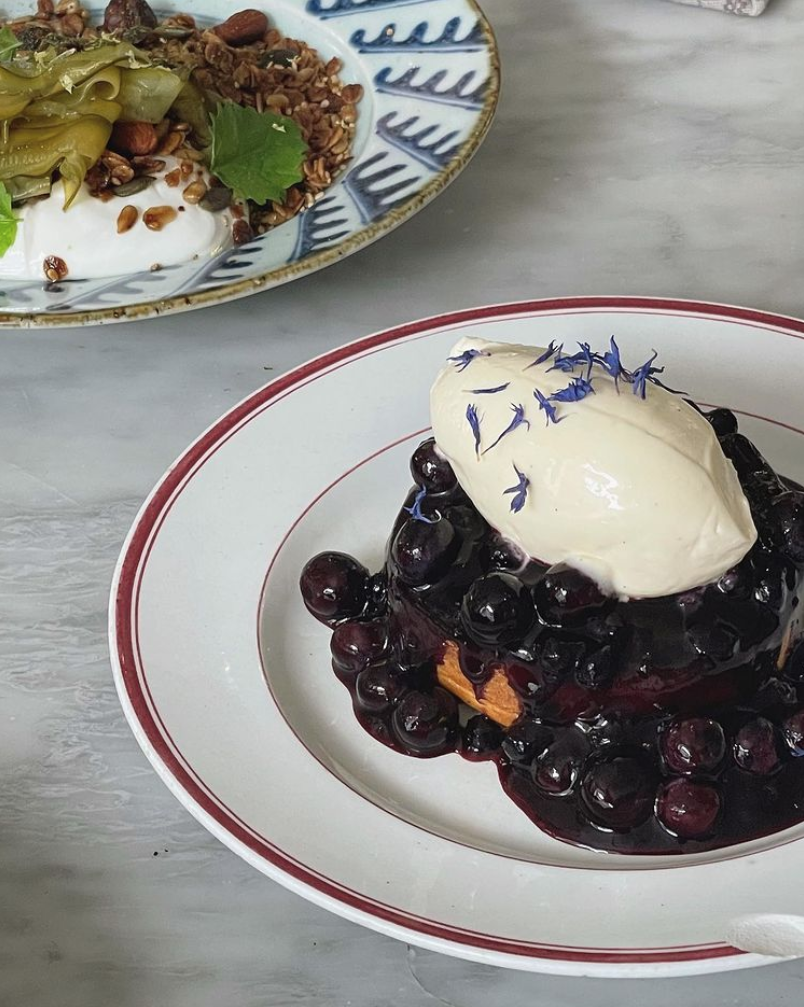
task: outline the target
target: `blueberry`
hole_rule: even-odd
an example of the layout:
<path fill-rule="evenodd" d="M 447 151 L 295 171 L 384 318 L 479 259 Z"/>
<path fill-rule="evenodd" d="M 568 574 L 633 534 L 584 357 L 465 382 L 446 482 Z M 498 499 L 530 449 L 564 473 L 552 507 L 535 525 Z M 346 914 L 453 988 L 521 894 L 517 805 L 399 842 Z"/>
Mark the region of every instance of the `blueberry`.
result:
<path fill-rule="evenodd" d="M 353 557 L 337 552 L 323 552 L 314 557 L 305 565 L 300 578 L 300 588 L 304 602 L 309 611 L 320 621 L 330 624 L 359 615 L 366 605 L 369 580 L 368 570 Z"/>
<path fill-rule="evenodd" d="M 581 641 L 563 639 L 557 636 L 544 634 L 537 642 L 536 653 L 536 658 L 546 682 L 555 683 L 565 680 L 576 673 L 586 658 L 588 650 L 587 645 Z"/>
<path fill-rule="evenodd" d="M 784 721 L 783 726 L 783 732 L 785 740 L 791 751 L 794 756 L 799 757 L 804 756 L 804 710 L 799 710 Z"/>
<path fill-rule="evenodd" d="M 777 529 L 779 545 L 784 555 L 797 564 L 804 563 L 804 498 L 801 493 L 789 492 L 779 496 L 774 499 L 770 509 L 769 517 Z"/>
<path fill-rule="evenodd" d="M 388 628 L 386 622 L 380 619 L 368 621 L 348 621 L 340 624 L 334 629 L 330 642 L 330 648 L 334 664 L 339 671 L 356 674 L 377 661 L 386 653 L 388 646 Z"/>
<path fill-rule="evenodd" d="M 654 771 L 644 758 L 637 755 L 624 755 L 620 754 L 594 763 L 586 772 L 581 783 L 581 797 L 590 817 L 600 825 L 616 831 L 634 828 L 646 821 L 652 811 L 655 794 L 656 780 Z"/>
<path fill-rule="evenodd" d="M 392 714 L 392 729 L 398 741 L 408 753 L 421 756 L 431 756 L 441 754 L 453 748 L 457 733 L 458 725 L 457 702 L 453 696 L 439 687 L 428 693 L 416 691 L 407 693 Z"/>
<path fill-rule="evenodd" d="M 491 756 L 499 750 L 503 737 L 503 732 L 501 727 L 491 719 L 483 715 L 477 715 L 470 718 L 463 729 L 461 749 L 464 753 L 473 756 Z"/>
<path fill-rule="evenodd" d="M 613 599 L 605 596 L 594 582 L 579 571 L 562 563 L 550 568 L 533 588 L 533 596 L 538 614 L 544 623 L 550 626 L 567 626 L 579 624 L 600 610 L 613 605 Z"/>
<path fill-rule="evenodd" d="M 694 839 L 704 837 L 712 833 L 721 810 L 721 798 L 716 788 L 711 785 L 684 779 L 677 779 L 669 782 L 660 789 L 656 804 L 656 814 L 658 819 L 669 832 L 682 839 Z"/>
<path fill-rule="evenodd" d="M 617 714 L 610 711 L 599 715 L 593 720 L 586 723 L 586 735 L 593 747 L 598 748 L 622 743 L 628 726 L 627 722 Z"/>
<path fill-rule="evenodd" d="M 749 563 L 742 563 L 723 574 L 716 584 L 717 591 L 733 600 L 744 600 L 750 597 L 754 586 L 752 570 Z"/>
<path fill-rule="evenodd" d="M 674 772 L 685 774 L 699 772 L 712 772 L 719 766 L 725 756 L 726 744 L 724 733 L 720 724 L 709 718 L 698 717 L 674 720 L 660 736 L 660 747 L 666 765 Z"/>
<path fill-rule="evenodd" d="M 688 629 L 687 634 L 690 643 L 699 655 L 717 662 L 723 662 L 729 660 L 733 657 L 739 641 L 738 633 L 725 623 L 717 621 L 711 624 L 701 623 Z"/>
<path fill-rule="evenodd" d="M 793 590 L 796 583 L 796 572 L 794 567 L 781 555 L 759 551 L 754 558 L 753 562 L 755 582 L 754 595 L 755 600 L 777 612 L 783 607 L 787 592 Z"/>
<path fill-rule="evenodd" d="M 689 618 L 699 611 L 704 602 L 705 592 L 705 588 L 693 588 L 691 590 L 675 595 L 675 603 L 682 613 L 685 618 Z"/>
<path fill-rule="evenodd" d="M 738 422 L 735 416 L 730 410 L 723 408 L 717 408 L 705 414 L 705 418 L 709 421 L 716 435 L 721 438 L 730 434 L 736 434 L 738 430 Z"/>
<path fill-rule="evenodd" d="M 558 734 L 555 740 L 533 763 L 531 769 L 533 781 L 539 789 L 553 796 L 566 796 L 572 791 L 580 775 L 588 749 L 588 744 L 581 734 L 572 728 Z"/>
<path fill-rule="evenodd" d="M 724 435 L 721 445 L 725 454 L 731 461 L 742 484 L 749 482 L 755 477 L 767 475 L 771 470 L 763 456 L 748 438 L 738 433 Z"/>
<path fill-rule="evenodd" d="M 422 634 L 418 632 L 414 625 L 404 623 L 395 627 L 392 637 L 392 650 L 394 663 L 401 669 L 405 671 L 411 671 L 420 667 L 429 661 L 433 655 L 433 646 L 428 646 Z"/>
<path fill-rule="evenodd" d="M 605 645 L 587 655 L 580 663 L 575 672 L 575 679 L 578 685 L 584 688 L 593 689 L 604 688 L 609 685 L 615 676 L 616 669 L 611 645 Z"/>
<path fill-rule="evenodd" d="M 540 757 L 554 740 L 554 735 L 552 730 L 539 722 L 531 719 L 524 719 L 513 725 L 508 731 L 502 742 L 502 751 L 510 762 L 519 765 L 530 765 L 534 759 Z"/>
<path fill-rule="evenodd" d="M 404 523 L 397 533 L 391 548 L 391 557 L 401 580 L 411 586 L 420 586 L 433 583 L 446 573 L 456 556 L 459 548 L 459 540 L 450 521 L 443 517 L 431 524 L 411 518 Z"/>
<path fill-rule="evenodd" d="M 367 667 L 359 673 L 356 680 L 355 691 L 355 699 L 359 709 L 367 713 L 380 714 L 387 713 L 398 703 L 405 693 L 405 686 L 400 676 L 396 675 L 386 666 Z"/>
<path fill-rule="evenodd" d="M 527 562 L 527 556 L 512 542 L 496 532 L 492 532 L 489 542 L 489 564 L 491 568 L 500 570 L 517 571 L 521 570 Z"/>
<path fill-rule="evenodd" d="M 369 581 L 368 590 L 368 600 L 366 609 L 366 613 L 375 616 L 383 615 L 387 609 L 387 578 L 385 572 L 382 571 L 371 576 Z"/>
<path fill-rule="evenodd" d="M 533 620 L 533 613 L 529 592 L 517 578 L 511 574 L 502 572 L 493 572 L 475 581 L 463 598 L 460 614 L 461 624 L 471 640 L 483 646 L 502 647 L 510 644 L 524 635 Z"/>
<path fill-rule="evenodd" d="M 440 454 L 433 438 L 429 438 L 420 444 L 411 458 L 410 469 L 415 482 L 432 494 L 447 493 L 456 487 L 456 478 L 450 463 Z"/>
<path fill-rule="evenodd" d="M 733 747 L 734 758 L 738 766 L 749 772 L 760 775 L 765 775 L 772 772 L 778 767 L 780 762 L 776 744 L 775 726 L 767 719 L 758 717 L 742 727 L 736 736 Z"/>

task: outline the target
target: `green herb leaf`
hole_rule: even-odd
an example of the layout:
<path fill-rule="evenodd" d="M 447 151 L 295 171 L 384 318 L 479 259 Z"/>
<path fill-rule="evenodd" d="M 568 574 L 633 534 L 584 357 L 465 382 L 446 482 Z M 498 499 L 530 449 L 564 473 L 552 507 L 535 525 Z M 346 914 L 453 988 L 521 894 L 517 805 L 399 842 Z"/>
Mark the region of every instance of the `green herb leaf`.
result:
<path fill-rule="evenodd" d="M 258 113 L 255 109 L 230 102 L 223 102 L 211 119 L 212 139 L 210 161 L 210 171 L 239 196 L 263 204 L 271 200 L 278 202 L 282 200 L 288 187 L 302 180 L 301 164 L 307 149 L 299 128 L 291 119 L 270 113 Z"/>
<path fill-rule="evenodd" d="M 18 220 L 13 214 L 11 196 L 4 184 L 0 181 L 0 257 L 2 257 L 14 243 L 17 234 Z"/>
<path fill-rule="evenodd" d="M 14 33 L 7 27 L 3 26 L 0 30 L 0 61 L 7 61 L 12 58 L 13 52 L 22 45 Z"/>

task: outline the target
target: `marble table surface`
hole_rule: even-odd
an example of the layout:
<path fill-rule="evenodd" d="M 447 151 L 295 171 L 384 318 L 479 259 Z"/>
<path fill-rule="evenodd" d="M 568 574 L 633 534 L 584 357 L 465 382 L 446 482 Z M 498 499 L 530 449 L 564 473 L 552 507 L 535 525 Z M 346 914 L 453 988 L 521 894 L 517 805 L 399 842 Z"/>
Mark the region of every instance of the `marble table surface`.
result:
<path fill-rule="evenodd" d="M 256 873 L 214 840 L 174 800 L 147 764 L 122 718 L 111 679 L 106 640 L 107 593 L 118 550 L 142 498 L 181 449 L 224 410 L 272 377 L 331 346 L 411 318 L 485 302 L 564 294 L 652 294 L 740 303 L 802 316 L 804 235 L 804 2 L 775 0 L 759 19 L 743 19 L 654 0 L 485 0 L 503 51 L 504 90 L 495 127 L 467 172 L 431 206 L 377 246 L 319 274 L 237 303 L 143 323 L 81 329 L 0 332 L 0 1004 L 40 1007 L 320 1007 L 495 1003 L 560 1005 L 621 1003 L 630 993 L 618 984 L 508 974 L 418 952 L 328 914 Z M 792 1003 L 804 964 L 788 963 L 752 974 L 640 985 L 641 1003 L 660 1007 L 684 996 L 694 1004 Z"/>

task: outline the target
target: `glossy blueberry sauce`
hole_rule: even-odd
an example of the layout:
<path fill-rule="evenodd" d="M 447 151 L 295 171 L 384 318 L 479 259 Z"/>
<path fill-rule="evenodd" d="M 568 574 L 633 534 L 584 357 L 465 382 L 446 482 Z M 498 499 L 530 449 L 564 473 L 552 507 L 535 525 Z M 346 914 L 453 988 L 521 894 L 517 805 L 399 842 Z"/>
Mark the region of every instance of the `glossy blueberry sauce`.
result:
<path fill-rule="evenodd" d="M 751 508 L 760 539 L 745 558 L 715 584 L 665 598 L 624 602 L 604 595 L 578 571 L 523 560 L 478 514 L 429 440 L 418 447 L 410 464 L 415 482 L 394 524 L 384 569 L 372 577 L 357 561 L 338 553 L 321 554 L 307 564 L 300 580 L 309 611 L 331 627 L 334 672 L 350 692 L 358 721 L 377 740 L 409 755 L 431 757 L 456 751 L 471 760 L 495 760 L 504 791 L 544 832 L 567 842 L 616 853 L 687 853 L 720 848 L 773 833 L 804 820 L 804 650 L 798 612 L 804 566 L 804 490 L 777 476 L 724 409 L 707 415 L 736 469 Z M 507 731 L 465 706 L 437 684 L 436 669 L 448 649 L 456 648 L 461 669 L 480 700 L 495 668 L 502 671 L 521 702 L 521 716 Z M 416 508 L 420 488 L 428 490 Z"/>

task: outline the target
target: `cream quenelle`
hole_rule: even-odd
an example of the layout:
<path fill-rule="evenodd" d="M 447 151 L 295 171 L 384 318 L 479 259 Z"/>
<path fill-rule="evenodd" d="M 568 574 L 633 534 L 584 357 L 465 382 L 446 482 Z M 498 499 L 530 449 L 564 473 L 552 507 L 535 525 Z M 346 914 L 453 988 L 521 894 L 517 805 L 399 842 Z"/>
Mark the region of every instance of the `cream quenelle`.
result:
<path fill-rule="evenodd" d="M 652 382 L 646 366 L 636 382 L 613 377 L 620 372 L 617 348 L 613 346 L 606 363 L 587 364 L 582 351 L 562 363 L 561 351 L 463 338 L 452 349 L 430 392 L 431 418 L 436 444 L 452 466 L 460 483 L 484 519 L 529 556 L 549 564 L 565 563 L 583 571 L 608 591 L 625 598 L 665 596 L 715 581 L 743 558 L 758 537 L 748 504 L 731 462 L 725 457 L 710 423 L 679 396 Z"/>
<path fill-rule="evenodd" d="M 64 188 L 58 181 L 47 198 L 32 201 L 15 210 L 19 223 L 14 243 L 0 260 L 0 279 L 44 279 L 43 264 L 47 257 L 56 256 L 66 264 L 69 279 L 99 278 L 145 271 L 157 266 L 169 266 L 213 256 L 230 244 L 233 220 L 231 210 L 213 213 L 184 198 L 184 190 L 196 180 L 209 181 L 209 173 L 198 165 L 174 187 L 165 179 L 180 166 L 176 158 L 164 157 L 165 167 L 148 187 L 138 192 L 104 201 L 92 196 L 84 183 L 71 206 L 64 211 Z M 157 230 L 147 227 L 144 219 L 147 211 L 156 207 L 170 207 L 177 215 Z M 127 204 L 137 209 L 137 220 L 129 230 L 118 234 L 117 222 L 122 210 Z"/>

